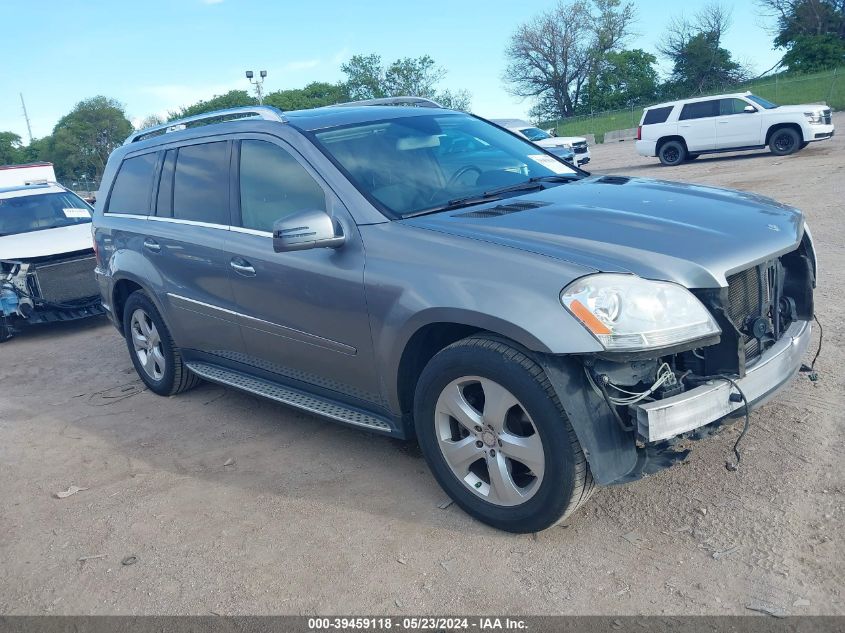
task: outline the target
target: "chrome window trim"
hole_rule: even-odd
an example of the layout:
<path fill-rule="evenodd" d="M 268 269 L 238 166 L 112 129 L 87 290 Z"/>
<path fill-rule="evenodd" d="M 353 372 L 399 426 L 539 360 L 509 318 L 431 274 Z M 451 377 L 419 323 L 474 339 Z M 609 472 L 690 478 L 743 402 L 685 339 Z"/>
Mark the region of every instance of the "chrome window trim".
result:
<path fill-rule="evenodd" d="M 149 215 L 133 214 L 129 214 L 109 212 L 104 212 L 103 215 L 106 216 L 118 218 L 125 218 L 145 220 L 149 219 Z"/>
<path fill-rule="evenodd" d="M 154 216 L 150 216 L 146 219 L 153 221 L 164 222 L 209 228 L 213 228 L 225 230 L 230 230 L 232 226 L 191 220 L 175 218 L 170 218 Z"/>
<path fill-rule="evenodd" d="M 246 234 L 272 238 L 274 233 L 256 229 L 252 229 L 244 227 L 234 226 L 230 226 L 230 231 Z"/>

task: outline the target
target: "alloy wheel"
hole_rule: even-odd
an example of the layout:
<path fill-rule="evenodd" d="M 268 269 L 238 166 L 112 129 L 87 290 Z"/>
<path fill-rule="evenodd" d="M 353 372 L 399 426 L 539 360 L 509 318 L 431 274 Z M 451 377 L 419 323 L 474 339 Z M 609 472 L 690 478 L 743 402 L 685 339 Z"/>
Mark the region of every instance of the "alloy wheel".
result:
<path fill-rule="evenodd" d="M 158 381 L 163 378 L 166 368 L 166 362 L 162 347 L 160 335 L 154 323 L 150 317 L 144 310 L 139 308 L 133 312 L 130 322 L 131 337 L 135 353 L 145 373 L 153 380 Z"/>
<path fill-rule="evenodd" d="M 466 376 L 453 381 L 444 388 L 437 401 L 435 411 L 435 431 L 441 453 L 453 473 L 469 490 L 489 503 L 501 506 L 515 506 L 524 503 L 534 495 L 541 485 L 545 468 L 545 459 L 542 441 L 536 427 L 524 407 L 510 391 L 495 381 L 477 376 Z"/>

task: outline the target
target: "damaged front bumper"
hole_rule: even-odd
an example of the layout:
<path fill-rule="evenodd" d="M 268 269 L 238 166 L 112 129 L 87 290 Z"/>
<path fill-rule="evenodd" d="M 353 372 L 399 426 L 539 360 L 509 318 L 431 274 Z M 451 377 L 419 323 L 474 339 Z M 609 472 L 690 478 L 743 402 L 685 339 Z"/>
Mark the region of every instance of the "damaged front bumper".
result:
<path fill-rule="evenodd" d="M 636 421 L 639 435 L 647 442 L 655 442 L 686 433 L 742 411 L 745 404 L 731 400 L 730 395 L 734 389 L 728 381 L 715 379 L 675 396 L 638 405 L 630 408 L 633 417 Z M 792 323 L 783 336 L 750 367 L 743 378 L 732 378 L 744 394 L 751 409 L 761 406 L 783 388 L 798 371 L 811 339 L 811 324 L 807 321 L 797 321 Z"/>

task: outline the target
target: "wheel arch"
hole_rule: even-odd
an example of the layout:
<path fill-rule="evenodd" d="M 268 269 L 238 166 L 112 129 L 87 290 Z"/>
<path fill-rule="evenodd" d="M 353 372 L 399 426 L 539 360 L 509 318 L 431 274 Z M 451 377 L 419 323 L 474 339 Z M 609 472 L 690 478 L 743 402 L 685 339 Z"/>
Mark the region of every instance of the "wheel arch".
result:
<path fill-rule="evenodd" d="M 121 334 L 125 337 L 123 318 L 123 314 L 126 302 L 129 296 L 135 291 L 142 290 L 153 303 L 167 326 L 170 327 L 165 315 L 166 314 L 156 294 L 145 284 L 144 280 L 137 278 L 132 275 L 122 275 L 113 281 L 111 293 L 111 304 L 116 323 Z"/>
<path fill-rule="evenodd" d="M 677 141 L 683 144 L 686 151 L 688 151 L 687 145 L 684 137 L 676 134 L 671 135 L 667 135 L 659 138 L 656 144 L 655 149 L 655 153 L 659 155 L 659 153 L 663 145 L 670 141 Z"/>
<path fill-rule="evenodd" d="M 769 145 L 771 138 L 776 131 L 786 128 L 790 128 L 796 131 L 799 135 L 802 143 L 804 140 L 803 130 L 799 124 L 794 122 L 779 122 L 771 125 L 767 130 L 765 140 L 765 145 Z"/>

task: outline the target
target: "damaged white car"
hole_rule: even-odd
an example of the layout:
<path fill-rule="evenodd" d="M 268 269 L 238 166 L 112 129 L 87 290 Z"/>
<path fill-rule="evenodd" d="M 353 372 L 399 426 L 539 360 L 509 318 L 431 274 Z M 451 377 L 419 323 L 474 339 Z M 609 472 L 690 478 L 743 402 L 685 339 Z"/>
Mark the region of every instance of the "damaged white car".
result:
<path fill-rule="evenodd" d="M 0 341 L 9 339 L 22 325 L 66 321 L 104 314 L 94 276 L 95 260 L 91 231 L 92 207 L 74 193 L 55 183 L 44 183 L 0 187 Z"/>

